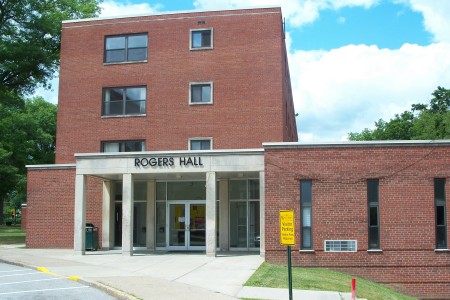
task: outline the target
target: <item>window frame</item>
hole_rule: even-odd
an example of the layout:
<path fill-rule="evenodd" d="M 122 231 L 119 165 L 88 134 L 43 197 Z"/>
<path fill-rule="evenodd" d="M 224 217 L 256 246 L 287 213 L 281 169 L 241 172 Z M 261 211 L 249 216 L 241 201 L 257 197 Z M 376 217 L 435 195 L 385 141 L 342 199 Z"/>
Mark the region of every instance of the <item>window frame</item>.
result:
<path fill-rule="evenodd" d="M 204 151 L 213 150 L 213 138 L 211 137 L 197 137 L 195 138 L 189 138 L 188 143 L 188 150 L 191 151 Z M 210 149 L 206 149 L 192 150 L 192 144 L 190 144 L 194 141 L 209 141 L 210 145 Z"/>
<path fill-rule="evenodd" d="M 313 186 L 313 181 L 309 179 L 307 180 L 300 180 L 300 235 L 301 239 L 300 244 L 300 251 L 305 250 L 310 251 L 314 249 L 313 238 L 313 190 L 312 192 Z M 310 208 L 310 226 L 304 226 L 303 219 L 303 213 L 305 208 Z M 309 229 L 310 233 L 310 237 L 309 246 L 305 248 L 305 242 L 304 237 L 305 239 L 304 229 Z M 309 191 L 308 195 L 305 195 L 303 189 L 303 184 L 309 184 Z M 308 196 L 309 202 L 305 202 L 304 196 Z"/>
<path fill-rule="evenodd" d="M 212 81 L 208 81 L 210 82 L 190 82 L 189 85 L 189 105 L 212 105 L 213 103 L 213 96 L 214 92 L 212 91 L 214 90 Z M 193 87 L 198 87 L 196 86 L 201 86 L 201 87 L 205 86 L 209 86 L 210 88 L 210 99 L 208 102 L 204 101 L 192 101 L 193 93 L 192 91 Z"/>
<path fill-rule="evenodd" d="M 102 99 L 101 112 L 101 116 L 105 118 L 112 117 L 119 117 L 140 116 L 144 116 L 146 115 L 147 105 L 147 86 L 143 85 L 139 85 L 137 86 L 131 86 L 109 87 L 104 87 L 102 90 Z M 135 88 L 140 88 L 144 89 L 145 93 L 145 98 L 142 100 L 128 100 L 129 102 L 133 101 L 137 102 L 139 101 L 140 103 L 144 102 L 144 112 L 134 113 L 126 113 L 127 103 L 126 94 L 126 90 L 129 89 L 137 89 Z M 123 95 L 122 100 L 120 100 L 122 103 L 122 113 L 120 114 L 106 114 L 106 91 L 110 90 L 114 90 L 115 89 L 122 89 L 123 91 Z"/>
<path fill-rule="evenodd" d="M 103 153 L 112 153 L 131 152 L 145 152 L 145 147 L 146 145 L 145 140 L 108 140 L 106 141 L 101 141 L 100 146 L 100 152 Z M 125 147 L 125 143 L 131 143 L 141 143 L 141 151 L 122 151 L 122 147 L 123 149 Z M 114 143 L 118 143 L 119 145 L 119 151 L 117 152 L 109 152 L 105 151 L 105 145 L 109 143 L 110 144 Z"/>
<path fill-rule="evenodd" d="M 446 178 L 434 178 L 434 205 L 435 213 L 434 211 L 435 221 L 435 250 L 448 250 L 447 225 L 448 223 L 446 215 L 447 214 L 446 203 Z M 443 224 L 438 224 L 438 207 L 443 207 Z M 440 244 L 439 235 L 439 230 L 441 227 L 443 230 L 443 245 Z M 442 190 L 438 191 L 438 188 L 442 188 Z M 439 197 L 439 194 L 441 194 L 442 198 Z"/>
<path fill-rule="evenodd" d="M 209 50 L 213 49 L 213 43 L 214 37 L 213 28 L 209 27 L 211 28 L 202 28 L 190 29 L 189 48 L 191 51 L 194 50 Z M 194 47 L 193 43 L 194 41 L 193 37 L 194 33 L 201 32 L 206 32 L 204 31 L 209 31 L 210 33 L 210 46 L 206 46 Z M 203 36 L 202 34 L 202 38 L 203 40 Z"/>
<path fill-rule="evenodd" d="M 126 34 L 112 35 L 106 35 L 104 38 L 104 58 L 103 62 L 107 65 L 111 64 L 134 63 L 148 62 L 148 34 L 147 32 L 143 32 L 141 33 Z M 125 40 L 125 44 L 124 48 L 119 48 L 124 50 L 125 54 L 125 56 L 124 60 L 118 61 L 107 61 L 107 52 L 115 49 L 107 49 L 107 42 L 108 38 L 119 38 L 124 36 Z M 146 47 L 128 47 L 128 38 L 133 36 L 145 36 L 146 38 Z M 145 48 L 145 59 L 141 60 L 130 60 L 128 59 L 129 55 L 129 50 L 132 49 L 141 49 Z"/>
<path fill-rule="evenodd" d="M 367 193 L 367 213 L 368 217 L 367 221 L 368 229 L 368 250 L 381 250 L 380 223 L 380 198 L 379 183 L 379 179 L 367 179 L 366 185 Z M 377 234 L 377 245 L 373 247 L 371 245 L 372 235 L 371 237 L 371 232 L 375 230 L 376 228 Z M 376 225 L 371 225 L 372 221 L 371 216 L 371 208 L 375 208 L 377 213 L 376 220 Z M 376 188 L 376 195 L 372 195 L 371 192 L 372 191 L 370 186 L 373 183 L 377 185 L 372 188 Z"/>

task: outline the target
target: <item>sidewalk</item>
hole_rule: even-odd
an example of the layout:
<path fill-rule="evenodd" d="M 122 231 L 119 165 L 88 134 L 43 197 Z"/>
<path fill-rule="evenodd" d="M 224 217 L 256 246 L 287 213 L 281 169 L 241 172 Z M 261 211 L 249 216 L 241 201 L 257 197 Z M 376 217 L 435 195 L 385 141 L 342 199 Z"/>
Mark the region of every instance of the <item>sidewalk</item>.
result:
<path fill-rule="evenodd" d="M 73 250 L 63 249 L 27 249 L 10 246 L 0 246 L 0 261 L 31 267 L 45 267 L 50 271 L 67 277 L 72 276 L 79 276 L 81 281 L 104 290 L 120 299 L 176 299 L 191 300 L 202 299 L 221 300 L 241 298 L 266 299 L 288 299 L 288 290 L 267 288 L 243 287 L 243 285 L 264 260 L 258 254 L 236 253 L 219 253 L 217 257 L 208 257 L 203 253 L 179 253 L 173 252 L 163 253 L 155 252 L 135 253 L 132 257 L 122 256 L 119 250 L 87 252 L 85 256 L 74 256 Z M 335 300 L 350 299 L 350 294 L 334 292 L 305 291 L 295 290 L 293 294 L 293 299 L 328 300 Z"/>

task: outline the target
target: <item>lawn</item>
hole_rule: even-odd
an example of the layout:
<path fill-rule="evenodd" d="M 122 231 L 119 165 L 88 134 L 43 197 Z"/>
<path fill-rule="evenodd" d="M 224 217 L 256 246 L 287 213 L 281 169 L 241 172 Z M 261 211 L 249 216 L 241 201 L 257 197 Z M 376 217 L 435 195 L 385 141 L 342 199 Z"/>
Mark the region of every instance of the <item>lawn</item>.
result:
<path fill-rule="evenodd" d="M 334 291 L 351 293 L 351 282 L 352 276 L 345 274 L 325 269 L 307 268 L 292 268 L 293 289 Z M 278 288 L 288 288 L 287 267 L 274 265 L 267 263 L 263 263 L 260 267 L 246 283 L 245 286 L 252 286 Z M 356 280 L 356 297 L 365 298 L 369 300 L 408 300 L 415 299 L 371 281 L 358 278 Z"/>
<path fill-rule="evenodd" d="M 13 226 L 0 225 L 0 245 L 15 244 L 21 244 L 25 243 L 25 231 L 20 229 L 20 225 L 11 225 Z"/>

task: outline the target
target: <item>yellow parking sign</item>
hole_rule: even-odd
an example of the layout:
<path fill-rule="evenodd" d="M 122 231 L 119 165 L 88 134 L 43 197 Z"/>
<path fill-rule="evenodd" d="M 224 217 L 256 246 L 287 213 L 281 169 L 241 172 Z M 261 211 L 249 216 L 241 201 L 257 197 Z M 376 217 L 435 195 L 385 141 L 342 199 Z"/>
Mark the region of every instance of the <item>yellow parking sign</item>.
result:
<path fill-rule="evenodd" d="M 294 218 L 294 211 L 292 210 L 280 210 L 280 240 L 282 245 L 295 245 L 295 239 Z"/>

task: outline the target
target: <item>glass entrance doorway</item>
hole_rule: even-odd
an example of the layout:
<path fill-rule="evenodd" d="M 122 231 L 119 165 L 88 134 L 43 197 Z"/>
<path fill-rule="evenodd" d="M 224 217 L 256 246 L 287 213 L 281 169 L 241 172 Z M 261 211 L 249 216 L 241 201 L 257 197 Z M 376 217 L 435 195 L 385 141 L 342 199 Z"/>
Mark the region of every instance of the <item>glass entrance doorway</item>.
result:
<path fill-rule="evenodd" d="M 167 240 L 169 241 L 169 250 L 205 250 L 205 237 L 206 222 L 205 213 L 206 207 L 204 202 L 182 201 L 178 201 L 174 202 L 169 202 L 169 227 Z"/>

